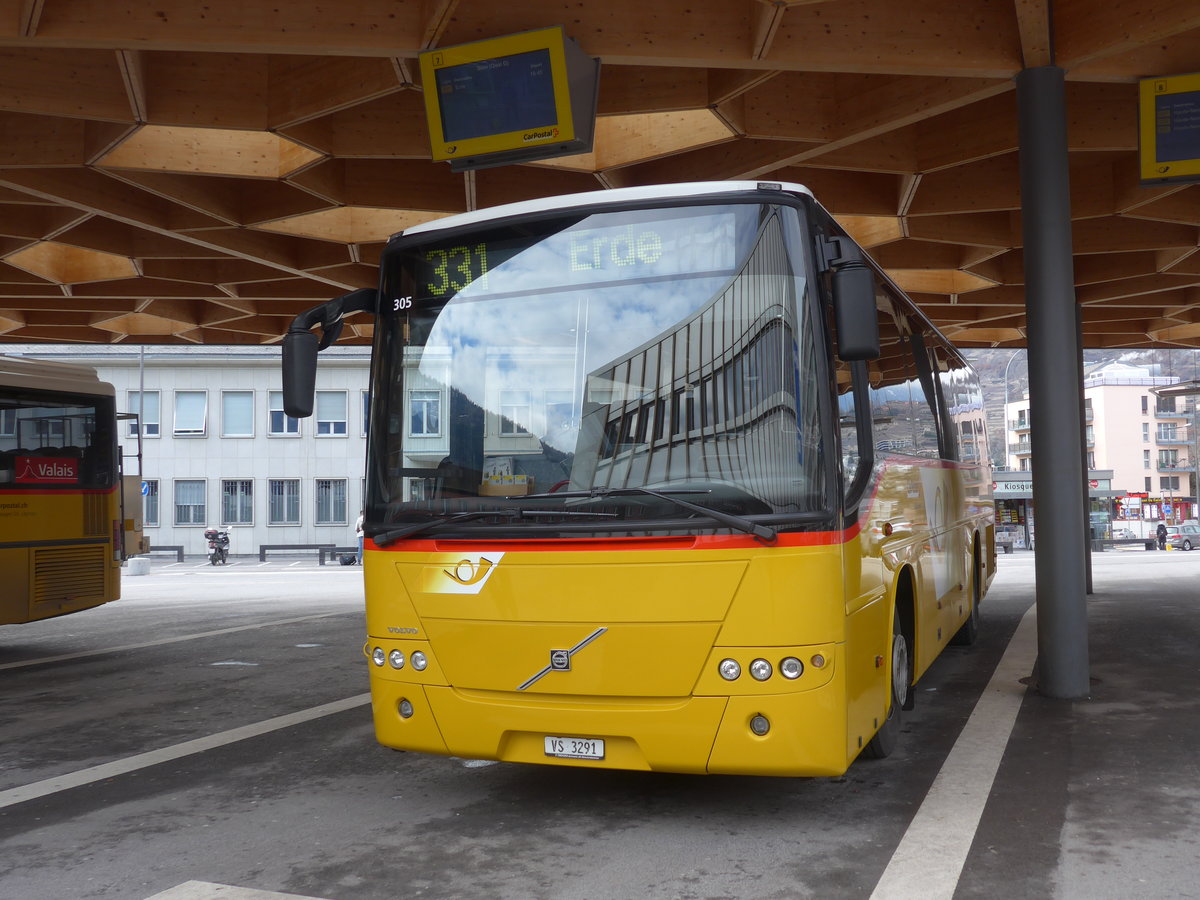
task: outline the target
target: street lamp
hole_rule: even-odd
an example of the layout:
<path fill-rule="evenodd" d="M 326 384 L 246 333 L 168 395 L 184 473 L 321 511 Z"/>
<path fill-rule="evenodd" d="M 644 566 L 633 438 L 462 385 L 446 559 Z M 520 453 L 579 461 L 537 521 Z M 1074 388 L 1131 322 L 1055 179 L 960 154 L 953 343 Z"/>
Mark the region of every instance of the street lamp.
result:
<path fill-rule="evenodd" d="M 1007 417 L 1009 413 L 1008 407 L 1009 403 L 1009 369 L 1016 358 L 1023 350 L 1019 349 L 1013 353 L 1005 367 L 1004 376 L 1004 385 L 1005 397 L 1003 419 L 1005 451 L 1004 468 L 1009 469 L 1010 460 L 1009 423 Z"/>

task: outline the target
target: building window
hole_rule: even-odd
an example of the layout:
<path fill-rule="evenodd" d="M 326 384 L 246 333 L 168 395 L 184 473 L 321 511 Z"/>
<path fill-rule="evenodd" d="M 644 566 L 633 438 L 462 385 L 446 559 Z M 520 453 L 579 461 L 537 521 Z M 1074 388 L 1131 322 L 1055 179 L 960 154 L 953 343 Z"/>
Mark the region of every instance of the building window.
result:
<path fill-rule="evenodd" d="M 1149 399 L 1147 395 L 1142 395 L 1140 399 L 1141 399 L 1141 410 L 1143 415 L 1148 414 L 1149 409 L 1148 400 Z"/>
<path fill-rule="evenodd" d="M 298 479 L 270 479 L 269 484 L 269 512 L 268 525 L 300 525 L 300 484 Z"/>
<path fill-rule="evenodd" d="M 222 437 L 253 437 L 254 432 L 253 423 L 253 403 L 254 395 L 252 391 L 223 391 L 222 396 Z"/>
<path fill-rule="evenodd" d="M 159 391 L 144 391 L 144 402 L 140 392 L 131 390 L 128 394 L 128 407 L 127 412 L 140 415 L 143 437 L 158 437 L 160 433 Z M 138 420 L 130 420 L 128 424 L 128 435 L 132 437 L 138 435 Z"/>
<path fill-rule="evenodd" d="M 147 527 L 157 527 L 159 523 L 159 480 L 145 480 L 143 494 L 143 524 Z"/>
<path fill-rule="evenodd" d="M 317 436 L 347 436 L 347 400 L 345 391 L 317 391 L 315 407 L 316 419 Z"/>
<path fill-rule="evenodd" d="M 347 484 L 345 479 L 316 479 L 316 525 L 343 525 L 347 523 L 346 511 L 347 507 Z"/>
<path fill-rule="evenodd" d="M 500 434 L 506 435 L 529 434 L 524 424 L 529 422 L 531 406 L 530 394 L 526 391 L 502 391 L 500 397 Z"/>
<path fill-rule="evenodd" d="M 1179 489 L 1180 481 L 1179 476 L 1162 476 L 1160 479 L 1160 491 L 1178 491 Z"/>
<path fill-rule="evenodd" d="M 249 525 L 253 523 L 253 480 L 222 480 L 222 511 L 221 524 L 226 525 Z"/>
<path fill-rule="evenodd" d="M 1149 442 L 1150 438 L 1150 428 L 1149 423 L 1142 423 L 1142 436 L 1143 442 Z"/>
<path fill-rule="evenodd" d="M 1179 464 L 1179 456 L 1177 450 L 1160 450 L 1158 454 L 1158 469 L 1166 468 L 1173 469 L 1178 468 Z"/>
<path fill-rule="evenodd" d="M 1148 494 L 1152 489 L 1152 476 L 1146 476 L 1144 480 L 1144 489 Z"/>
<path fill-rule="evenodd" d="M 440 435 L 440 391 L 433 391 L 417 390 L 410 393 L 410 435 L 415 436 L 431 437 Z"/>
<path fill-rule="evenodd" d="M 361 395 L 362 423 L 362 434 L 364 437 L 368 433 L 370 404 L 370 396 L 369 391 L 360 391 Z"/>
<path fill-rule="evenodd" d="M 1090 450 L 1087 454 L 1087 465 L 1089 469 L 1096 469 L 1095 453 Z"/>
<path fill-rule="evenodd" d="M 177 436 L 204 436 L 206 428 L 207 396 L 206 391 L 175 391 L 175 413 L 173 433 Z"/>
<path fill-rule="evenodd" d="M 298 436 L 300 432 L 300 425 L 299 420 L 285 414 L 283 406 L 283 396 L 281 391 L 269 391 L 269 426 L 268 435 L 273 436 Z"/>
<path fill-rule="evenodd" d="M 1150 452 L 1149 450 L 1143 450 L 1143 465 L 1145 469 L 1149 469 L 1151 467 Z"/>
<path fill-rule="evenodd" d="M 207 518 L 205 500 L 205 482 L 201 480 L 179 480 L 174 483 L 175 497 L 175 525 L 205 525 Z"/>

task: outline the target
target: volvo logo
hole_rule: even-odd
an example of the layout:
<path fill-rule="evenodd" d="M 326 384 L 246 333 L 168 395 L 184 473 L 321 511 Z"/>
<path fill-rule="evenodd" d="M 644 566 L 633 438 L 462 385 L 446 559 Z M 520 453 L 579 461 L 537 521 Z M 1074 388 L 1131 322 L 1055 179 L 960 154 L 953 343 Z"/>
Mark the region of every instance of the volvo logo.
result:
<path fill-rule="evenodd" d="M 589 644 L 607 631 L 607 627 L 599 627 L 570 649 L 551 649 L 550 654 L 550 663 L 544 668 L 517 687 L 517 691 L 524 691 L 552 671 L 571 671 L 571 658 Z"/>

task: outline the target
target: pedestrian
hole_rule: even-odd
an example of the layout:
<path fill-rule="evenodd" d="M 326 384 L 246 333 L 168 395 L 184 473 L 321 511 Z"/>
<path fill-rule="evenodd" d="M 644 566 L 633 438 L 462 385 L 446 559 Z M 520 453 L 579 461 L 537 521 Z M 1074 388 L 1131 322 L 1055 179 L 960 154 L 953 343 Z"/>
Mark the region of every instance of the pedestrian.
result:
<path fill-rule="evenodd" d="M 1166 546 L 1167 528 L 1164 523 L 1160 521 L 1157 527 L 1156 531 L 1158 546 L 1158 550 L 1164 550 Z"/>
<path fill-rule="evenodd" d="M 355 526 L 355 530 L 357 542 L 357 550 L 356 563 L 361 566 L 363 558 L 364 532 L 364 512 L 361 508 Z"/>

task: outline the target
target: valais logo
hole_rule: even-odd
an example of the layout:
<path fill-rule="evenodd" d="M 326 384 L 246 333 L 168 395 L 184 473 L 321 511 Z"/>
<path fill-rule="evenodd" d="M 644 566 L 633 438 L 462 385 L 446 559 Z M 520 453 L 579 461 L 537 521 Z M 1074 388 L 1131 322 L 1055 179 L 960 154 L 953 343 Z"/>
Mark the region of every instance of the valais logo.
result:
<path fill-rule="evenodd" d="M 78 481 L 79 473 L 79 460 L 72 458 L 62 458 L 23 456 L 18 456 L 15 460 L 16 483 L 74 483 Z"/>

